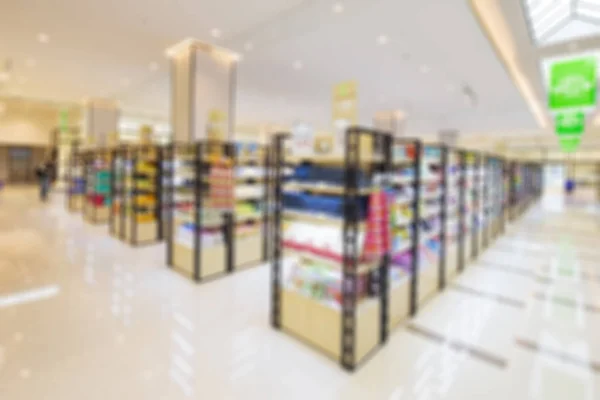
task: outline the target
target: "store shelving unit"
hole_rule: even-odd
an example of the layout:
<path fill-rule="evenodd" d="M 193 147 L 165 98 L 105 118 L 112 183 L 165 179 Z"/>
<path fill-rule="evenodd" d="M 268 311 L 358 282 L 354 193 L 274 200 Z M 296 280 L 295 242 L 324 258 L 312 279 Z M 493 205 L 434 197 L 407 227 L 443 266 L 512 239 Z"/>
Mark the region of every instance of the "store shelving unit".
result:
<path fill-rule="evenodd" d="M 422 147 L 422 153 L 420 160 L 419 184 L 420 188 L 419 199 L 420 208 L 419 215 L 419 255 L 418 270 L 419 274 L 418 301 L 419 307 L 423 304 L 437 292 L 440 286 L 440 277 L 446 276 L 442 269 L 445 267 L 442 248 L 445 247 L 445 235 L 442 235 L 442 227 L 445 223 L 445 216 L 443 212 L 445 208 L 444 200 L 445 192 L 443 188 L 446 171 L 444 167 L 443 150 L 438 146 L 427 145 Z"/>
<path fill-rule="evenodd" d="M 266 221 L 265 206 L 268 175 L 265 167 L 266 155 L 265 148 L 257 144 L 204 141 L 195 143 L 170 146 L 170 168 L 166 178 L 172 212 L 167 225 L 167 262 L 170 267 L 198 282 L 262 263 L 265 258 L 265 227 Z"/>
<path fill-rule="evenodd" d="M 443 177 L 443 186 L 442 184 L 443 196 L 442 223 L 444 243 L 441 256 L 444 267 L 444 284 L 439 285 L 442 290 L 445 286 L 445 282 L 454 278 L 459 273 L 460 257 L 460 244 L 463 233 L 462 226 L 461 198 L 463 197 L 463 171 L 461 168 L 461 152 L 456 149 L 446 147 L 442 147 L 443 164 L 446 172 Z"/>
<path fill-rule="evenodd" d="M 93 224 L 103 224 L 109 222 L 112 196 L 111 195 L 111 186 L 112 162 L 111 160 L 112 154 L 110 150 L 105 148 L 97 148 L 88 150 L 84 153 L 85 165 L 84 163 L 85 185 L 85 201 L 83 209 L 83 216 L 86 221 Z"/>
<path fill-rule="evenodd" d="M 272 240 L 271 323 L 274 328 L 285 331 L 339 362 L 346 370 L 352 370 L 386 342 L 390 330 L 404 320 L 415 316 L 422 305 L 462 270 L 468 261 L 475 257 L 489 245 L 501 228 L 503 219 L 503 160 L 486 154 L 441 146 L 425 145 L 418 140 L 393 138 L 385 132 L 353 127 L 346 132 L 344 155 L 315 155 L 308 157 L 289 156 L 286 146 L 287 134 L 275 135 L 271 149 L 273 177 L 272 196 L 273 219 L 269 235 Z M 535 179 L 533 173 L 524 186 L 525 193 L 532 193 Z M 290 165 L 295 169 L 288 179 L 282 171 Z"/>
<path fill-rule="evenodd" d="M 155 243 L 163 239 L 163 176 L 163 147 L 154 145 L 131 145 L 127 146 L 121 146 L 113 151 L 114 159 L 112 163 L 114 176 L 110 183 L 111 193 L 113 200 L 110 216 L 110 231 L 112 235 L 134 246 Z"/>
<path fill-rule="evenodd" d="M 71 154 L 69 158 L 68 166 L 65 172 L 66 186 L 66 207 L 69 212 L 77 212 L 82 211 L 85 203 L 86 183 L 84 169 L 85 171 L 85 158 L 83 153 L 79 149 L 77 145 L 71 149 Z"/>
<path fill-rule="evenodd" d="M 425 243 L 441 233 L 423 229 L 420 216 L 421 211 L 427 212 L 426 219 L 439 212 L 424 207 L 429 198 L 439 201 L 439 193 L 421 189 L 421 173 L 429 164 L 422 165 L 423 150 L 419 141 L 407 139 L 393 139 L 388 133 L 362 128 L 350 128 L 346 133 L 344 155 L 318 155 L 302 158 L 285 156 L 285 135 L 276 135 L 273 146 L 275 178 L 273 200 L 274 204 L 271 325 L 301 339 L 330 357 L 338 360 L 345 369 L 352 370 L 386 341 L 390 329 L 417 311 L 419 302 L 419 275 L 420 243 Z M 292 164 L 296 170 L 288 182 L 282 175 L 283 167 Z M 437 287 L 437 276 L 432 286 Z M 425 180 L 435 181 L 427 175 Z"/>
<path fill-rule="evenodd" d="M 274 192 L 274 259 L 272 265 L 272 325 L 302 339 L 325 354 L 339 361 L 345 369 L 351 370 L 386 340 L 389 328 L 388 314 L 392 305 L 388 303 L 388 286 L 391 258 L 391 233 L 388 227 L 387 197 L 383 189 L 390 189 L 390 172 L 392 168 L 392 139 L 390 135 L 369 129 L 351 128 L 346 133 L 344 155 L 320 156 L 298 159 L 285 157 L 284 135 L 276 135 L 273 148 L 275 177 Z M 282 171 L 290 163 L 296 168 L 289 182 L 284 182 Z"/>
<path fill-rule="evenodd" d="M 269 216 L 266 209 L 268 192 L 267 148 L 256 143 L 244 142 L 235 142 L 234 162 L 235 166 L 234 173 L 234 193 L 235 201 L 233 213 L 233 221 L 235 228 L 235 234 L 234 238 L 235 250 L 233 258 L 234 270 L 256 265 L 264 261 L 266 257 L 267 229 Z"/>

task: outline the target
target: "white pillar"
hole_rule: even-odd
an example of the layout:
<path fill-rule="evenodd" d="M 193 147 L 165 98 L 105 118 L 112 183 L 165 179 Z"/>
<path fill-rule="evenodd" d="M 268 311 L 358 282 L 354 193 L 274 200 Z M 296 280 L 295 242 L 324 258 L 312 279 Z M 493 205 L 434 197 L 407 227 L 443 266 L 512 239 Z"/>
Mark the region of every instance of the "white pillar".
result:
<path fill-rule="evenodd" d="M 221 140 L 229 140 L 233 137 L 235 126 L 236 83 L 238 55 L 230 51 L 193 39 L 188 39 L 170 48 L 167 52 L 171 60 L 171 116 L 174 142 L 188 142 L 211 138 Z"/>
<path fill-rule="evenodd" d="M 120 114 L 117 104 L 113 101 L 102 99 L 93 99 L 84 101 L 83 108 L 83 118 L 82 137 L 84 143 L 92 144 L 99 147 L 107 146 L 110 133 L 117 131 Z"/>

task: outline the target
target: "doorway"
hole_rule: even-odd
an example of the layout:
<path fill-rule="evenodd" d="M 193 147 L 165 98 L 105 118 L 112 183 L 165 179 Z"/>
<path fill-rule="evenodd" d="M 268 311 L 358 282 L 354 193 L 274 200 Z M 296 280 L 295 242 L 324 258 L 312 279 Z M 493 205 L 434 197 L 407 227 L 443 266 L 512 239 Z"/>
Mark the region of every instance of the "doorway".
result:
<path fill-rule="evenodd" d="M 8 147 L 8 182 L 14 184 L 31 183 L 35 180 L 35 175 L 33 157 L 33 149 L 29 147 Z"/>

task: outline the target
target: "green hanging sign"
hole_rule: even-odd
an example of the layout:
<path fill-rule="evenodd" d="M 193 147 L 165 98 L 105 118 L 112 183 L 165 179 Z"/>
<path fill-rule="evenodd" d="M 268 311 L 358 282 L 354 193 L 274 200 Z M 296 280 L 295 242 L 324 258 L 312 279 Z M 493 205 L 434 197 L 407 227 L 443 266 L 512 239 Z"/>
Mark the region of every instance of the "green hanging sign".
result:
<path fill-rule="evenodd" d="M 558 113 L 555 117 L 555 131 L 558 136 L 578 136 L 584 133 L 585 127 L 585 114 L 581 111 L 576 111 L 574 112 L 568 112 Z"/>
<path fill-rule="evenodd" d="M 561 149 L 565 152 L 572 152 L 576 151 L 580 144 L 581 138 L 579 137 L 564 137 L 566 138 L 561 138 L 560 137 L 559 142 Z"/>
<path fill-rule="evenodd" d="M 552 64 L 550 68 L 550 74 L 549 97 L 548 102 L 550 110 L 560 110 L 576 108 L 585 108 L 594 107 L 596 103 L 596 73 L 597 69 L 596 64 L 596 59 L 592 57 L 572 59 L 564 61 L 559 61 Z"/>

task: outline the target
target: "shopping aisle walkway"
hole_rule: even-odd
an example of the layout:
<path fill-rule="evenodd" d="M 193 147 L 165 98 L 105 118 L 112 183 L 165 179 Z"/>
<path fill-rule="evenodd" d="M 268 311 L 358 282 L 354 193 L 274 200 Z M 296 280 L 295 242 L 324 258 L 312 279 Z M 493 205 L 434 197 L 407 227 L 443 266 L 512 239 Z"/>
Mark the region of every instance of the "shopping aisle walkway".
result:
<path fill-rule="evenodd" d="M 287 336 L 273 331 L 268 324 L 268 269 L 263 266 L 199 286 L 164 268 L 164 250 L 161 246 L 133 249 L 107 236 L 105 227 L 92 227 L 82 222 L 80 216 L 67 213 L 58 197 L 49 205 L 39 205 L 34 190 L 7 190 L 0 194 L 0 400 L 193 399 L 422 399 L 596 399 L 600 397 L 600 219 L 597 208 L 585 205 L 533 208 L 441 294 L 429 303 L 412 322 L 392 333 L 388 345 L 354 374 L 348 375 L 334 363 Z"/>

